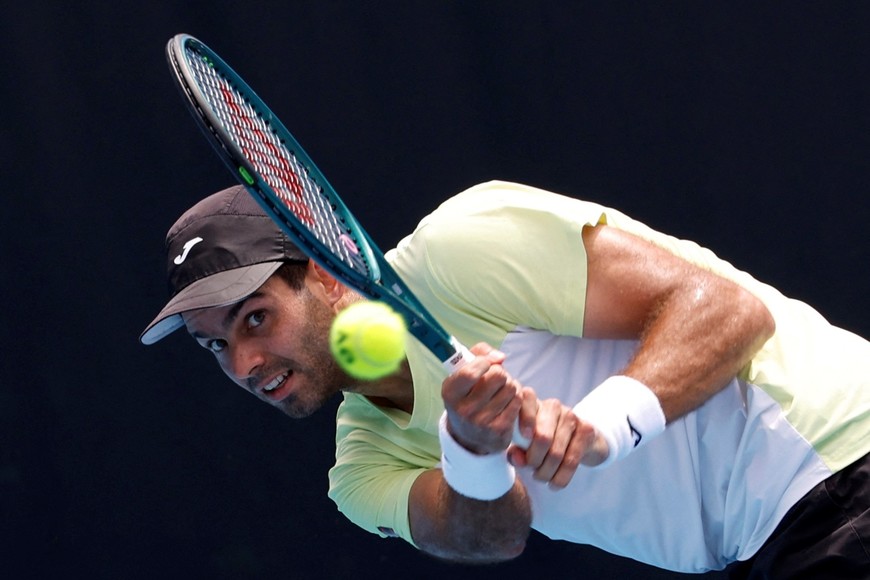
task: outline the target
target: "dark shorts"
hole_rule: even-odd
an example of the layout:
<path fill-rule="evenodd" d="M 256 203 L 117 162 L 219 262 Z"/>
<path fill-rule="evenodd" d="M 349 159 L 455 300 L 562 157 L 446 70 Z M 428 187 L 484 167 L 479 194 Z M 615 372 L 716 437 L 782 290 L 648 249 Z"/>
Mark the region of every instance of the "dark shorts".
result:
<path fill-rule="evenodd" d="M 752 559 L 734 564 L 725 570 L 731 579 L 772 580 L 800 579 L 805 580 L 870 580 L 870 453 L 861 459 L 817 485 L 789 510 L 772 535 Z"/>

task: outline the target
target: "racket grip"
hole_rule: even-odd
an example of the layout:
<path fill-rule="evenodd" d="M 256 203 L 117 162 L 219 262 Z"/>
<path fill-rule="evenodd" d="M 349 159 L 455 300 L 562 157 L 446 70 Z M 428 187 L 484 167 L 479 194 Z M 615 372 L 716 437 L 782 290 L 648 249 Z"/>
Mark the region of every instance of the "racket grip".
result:
<path fill-rule="evenodd" d="M 450 358 L 443 362 L 445 368 L 451 375 L 476 357 L 469 350 L 454 337 L 451 337 L 451 343 L 454 347 L 456 351 Z M 513 443 L 524 450 L 529 448 L 531 440 L 523 436 L 520 432 L 518 420 L 514 423 L 512 439 Z"/>
<path fill-rule="evenodd" d="M 451 375 L 460 369 L 466 364 L 474 359 L 476 357 L 469 350 L 454 337 L 451 337 L 450 341 L 455 350 L 454 354 L 449 357 L 443 364 L 449 375 Z"/>

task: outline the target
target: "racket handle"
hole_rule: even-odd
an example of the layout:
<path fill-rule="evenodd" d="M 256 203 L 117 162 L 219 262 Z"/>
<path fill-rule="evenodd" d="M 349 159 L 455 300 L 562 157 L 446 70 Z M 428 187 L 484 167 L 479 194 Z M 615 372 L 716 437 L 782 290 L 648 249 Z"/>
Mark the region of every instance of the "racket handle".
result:
<path fill-rule="evenodd" d="M 450 375 L 457 371 L 476 357 L 454 337 L 451 337 L 451 343 L 457 351 L 449 358 L 442 363 Z M 529 447 L 531 440 L 523 436 L 520 432 L 518 420 L 513 425 L 513 431 L 512 440 L 515 445 L 525 450 Z"/>
<path fill-rule="evenodd" d="M 454 354 L 449 357 L 443 364 L 449 375 L 451 375 L 463 367 L 467 363 L 472 361 L 475 357 L 469 350 L 454 337 L 451 337 L 450 341 L 455 350 Z"/>

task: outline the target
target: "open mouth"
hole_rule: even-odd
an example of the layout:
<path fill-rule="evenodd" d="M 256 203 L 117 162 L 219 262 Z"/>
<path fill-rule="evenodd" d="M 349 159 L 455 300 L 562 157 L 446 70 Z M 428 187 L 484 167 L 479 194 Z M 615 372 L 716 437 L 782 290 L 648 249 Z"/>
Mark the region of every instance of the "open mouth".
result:
<path fill-rule="evenodd" d="M 290 376 L 292 372 L 286 372 L 276 377 L 268 384 L 262 388 L 262 392 L 267 394 L 272 393 L 278 389 Z"/>

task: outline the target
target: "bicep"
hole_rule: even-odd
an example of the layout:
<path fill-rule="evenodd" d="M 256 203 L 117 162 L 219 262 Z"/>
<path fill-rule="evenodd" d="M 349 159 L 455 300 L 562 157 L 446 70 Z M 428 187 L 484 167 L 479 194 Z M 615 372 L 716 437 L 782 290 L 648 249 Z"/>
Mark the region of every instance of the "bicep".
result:
<path fill-rule="evenodd" d="M 650 387 L 659 399 L 668 421 L 673 420 L 696 408 L 724 386 L 751 358 L 775 330 L 775 323 L 768 309 L 757 297 L 735 282 L 708 271 L 643 239 L 609 227 L 597 227 L 584 232 L 589 264 L 584 335 L 596 338 L 640 338 L 640 346 L 623 372 Z"/>
<path fill-rule="evenodd" d="M 583 239 L 587 255 L 587 280 L 584 322 L 584 336 L 589 338 L 612 339 L 637 339 L 643 334 L 646 324 L 671 294 L 685 285 L 703 283 L 704 278 L 718 278 L 681 258 L 639 237 L 610 226 L 600 225 L 583 229 Z"/>

